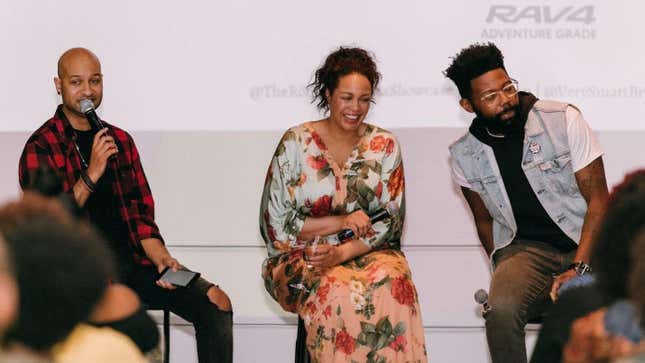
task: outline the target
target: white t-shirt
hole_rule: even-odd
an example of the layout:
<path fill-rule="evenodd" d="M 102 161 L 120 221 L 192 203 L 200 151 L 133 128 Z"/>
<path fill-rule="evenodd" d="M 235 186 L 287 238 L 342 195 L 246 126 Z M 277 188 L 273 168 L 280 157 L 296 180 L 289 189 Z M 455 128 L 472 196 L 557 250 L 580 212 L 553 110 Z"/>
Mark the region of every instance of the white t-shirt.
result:
<path fill-rule="evenodd" d="M 574 107 L 568 106 L 565 112 L 565 120 L 567 128 L 567 137 L 571 155 L 572 165 L 575 173 L 590 164 L 594 160 L 603 155 L 603 152 L 597 138 L 584 119 L 580 111 Z M 471 189 L 469 184 L 463 174 L 463 172 L 455 160 L 451 158 L 451 167 L 453 180 L 460 186 Z"/>

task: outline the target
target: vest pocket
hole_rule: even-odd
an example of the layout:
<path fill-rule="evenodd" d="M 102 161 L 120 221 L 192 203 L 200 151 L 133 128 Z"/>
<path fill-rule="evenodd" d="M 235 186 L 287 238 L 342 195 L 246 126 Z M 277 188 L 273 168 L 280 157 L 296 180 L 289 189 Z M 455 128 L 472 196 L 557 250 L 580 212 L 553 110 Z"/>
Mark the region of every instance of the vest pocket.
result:
<path fill-rule="evenodd" d="M 570 152 L 568 152 L 549 160 L 545 161 L 539 164 L 538 167 L 542 172 L 546 182 L 551 187 L 554 192 L 561 194 L 567 194 L 572 195 L 578 193 L 577 183 L 574 176 Z"/>

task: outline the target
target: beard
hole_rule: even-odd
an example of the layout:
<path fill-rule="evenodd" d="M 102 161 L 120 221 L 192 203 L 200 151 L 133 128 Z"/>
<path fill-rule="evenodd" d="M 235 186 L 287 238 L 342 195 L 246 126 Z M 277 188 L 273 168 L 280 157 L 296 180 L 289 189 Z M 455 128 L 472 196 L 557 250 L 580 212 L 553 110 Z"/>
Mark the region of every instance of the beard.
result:
<path fill-rule="evenodd" d="M 474 110 L 477 117 L 483 121 L 486 128 L 492 132 L 502 134 L 506 134 L 510 132 L 517 123 L 516 121 L 520 116 L 520 105 L 518 102 L 516 105 L 507 107 L 493 117 L 486 117 L 477 109 Z M 506 119 L 502 119 L 501 115 L 509 111 L 513 111 L 514 113 L 513 117 Z"/>

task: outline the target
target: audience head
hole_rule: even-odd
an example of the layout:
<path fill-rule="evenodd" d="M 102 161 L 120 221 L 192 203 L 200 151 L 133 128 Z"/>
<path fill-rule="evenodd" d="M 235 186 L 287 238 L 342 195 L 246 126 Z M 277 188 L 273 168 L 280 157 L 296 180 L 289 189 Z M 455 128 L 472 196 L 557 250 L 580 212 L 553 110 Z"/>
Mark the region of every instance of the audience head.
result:
<path fill-rule="evenodd" d="M 7 249 L 4 239 L 0 234 L 0 342 L 5 331 L 12 322 L 16 315 L 18 303 L 18 292 L 11 265 L 7 253 Z"/>
<path fill-rule="evenodd" d="M 645 257 L 645 227 L 642 227 L 638 235 L 634 240 L 632 244 L 632 257 L 631 261 L 632 265 L 632 270 L 629 279 L 629 294 L 630 298 L 640 311 L 641 317 L 641 326 L 645 331 Z"/>
<path fill-rule="evenodd" d="M 25 186 L 25 190 L 39 194 L 46 197 L 56 198 L 68 212 L 75 216 L 80 216 L 81 212 L 82 212 L 72 195 L 63 191 L 63 182 L 59 175 L 47 164 L 43 164 L 33 171 L 26 175 Z"/>
<path fill-rule="evenodd" d="M 86 225 L 78 222 L 68 214 L 56 200 L 29 193 L 25 193 L 22 199 L 0 208 L 0 230 L 6 239 L 9 253 L 13 263 L 20 296 L 18 318 L 6 333 L 6 344 L 17 343 L 39 352 L 46 352 L 56 343 L 62 341 L 78 323 L 87 318 L 97 303 L 102 297 L 113 272 L 112 257 L 105 243 Z"/>
<path fill-rule="evenodd" d="M 632 267 L 632 256 L 639 259 L 642 255 L 635 254 L 634 245 L 636 238 L 645 226 L 645 169 L 628 174 L 625 178 L 612 192 L 609 198 L 604 219 L 594 244 L 591 261 L 591 265 L 594 270 L 599 290 L 609 301 L 628 297 L 628 277 Z"/>

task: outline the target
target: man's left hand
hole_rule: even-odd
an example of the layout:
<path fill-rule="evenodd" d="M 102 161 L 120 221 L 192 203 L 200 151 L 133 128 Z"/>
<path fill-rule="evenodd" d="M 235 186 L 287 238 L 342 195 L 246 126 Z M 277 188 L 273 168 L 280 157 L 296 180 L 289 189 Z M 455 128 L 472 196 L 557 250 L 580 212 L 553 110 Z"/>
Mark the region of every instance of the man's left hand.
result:
<path fill-rule="evenodd" d="M 176 259 L 171 256 L 168 256 L 163 258 L 157 267 L 160 274 L 166 267 L 171 268 L 174 272 L 182 268 L 182 266 Z M 165 289 L 172 290 L 176 289 L 176 287 L 170 283 L 162 280 L 157 280 L 156 282 L 157 286 L 161 287 Z"/>
<path fill-rule="evenodd" d="M 555 302 L 558 297 L 558 291 L 562 284 L 571 279 L 578 276 L 575 270 L 570 269 L 560 274 L 555 277 L 550 294 L 551 299 Z"/>

